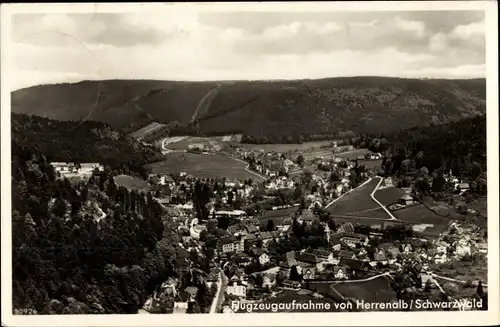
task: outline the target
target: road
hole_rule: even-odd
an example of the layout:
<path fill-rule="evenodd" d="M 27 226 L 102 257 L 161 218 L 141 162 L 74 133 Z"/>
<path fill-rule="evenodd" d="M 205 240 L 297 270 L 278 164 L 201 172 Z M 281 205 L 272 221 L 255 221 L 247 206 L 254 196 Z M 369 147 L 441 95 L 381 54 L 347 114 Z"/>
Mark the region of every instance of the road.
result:
<path fill-rule="evenodd" d="M 218 313 L 218 308 L 219 310 L 224 299 L 224 296 L 225 288 L 227 284 L 227 278 L 223 272 L 224 271 L 220 270 L 219 277 L 217 284 L 217 291 L 215 296 L 209 313 L 211 314 L 216 313 Z"/>
<path fill-rule="evenodd" d="M 431 276 L 435 279 L 435 278 L 439 278 L 445 280 L 453 282 L 457 282 L 462 284 L 466 284 L 467 282 L 463 280 L 459 280 L 452 278 L 438 275 L 434 273 L 430 273 Z M 473 281 L 472 284 L 477 286 L 479 282 L 477 281 Z M 484 287 L 488 287 L 488 285 L 483 283 L 482 286 Z"/>
<path fill-rule="evenodd" d="M 362 279 L 350 280 L 341 280 L 343 281 L 337 280 L 325 281 L 321 281 L 321 283 L 330 283 L 334 284 L 347 283 L 351 283 L 364 282 L 372 280 L 379 278 L 383 276 L 390 276 L 391 273 L 394 273 L 394 271 L 388 271 L 390 272 L 385 272 L 377 275 Z"/>
<path fill-rule="evenodd" d="M 380 176 L 378 176 L 374 177 L 379 179 L 379 182 L 374 189 L 370 195 L 373 201 L 377 203 L 391 218 L 391 220 L 399 220 L 395 217 L 394 217 L 392 213 L 380 202 L 374 197 L 375 192 L 377 191 L 379 187 L 383 180 Z"/>
<path fill-rule="evenodd" d="M 243 160 L 232 156 L 225 153 L 222 153 L 226 156 L 234 160 L 242 163 L 246 165 L 244 169 L 248 172 L 264 180 L 264 181 L 268 180 L 268 178 L 256 172 L 251 170 L 249 164 Z"/>

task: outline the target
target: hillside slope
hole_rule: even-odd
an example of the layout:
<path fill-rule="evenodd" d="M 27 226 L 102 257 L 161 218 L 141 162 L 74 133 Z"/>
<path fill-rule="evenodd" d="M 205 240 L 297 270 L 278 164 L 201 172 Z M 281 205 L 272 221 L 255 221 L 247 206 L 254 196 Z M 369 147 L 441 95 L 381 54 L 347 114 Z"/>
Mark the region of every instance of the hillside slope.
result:
<path fill-rule="evenodd" d="M 98 162 L 118 171 L 132 172 L 146 176 L 148 172 L 147 164 L 161 160 L 161 154 L 155 149 L 144 146 L 130 137 L 114 130 L 106 123 L 89 121 L 81 123 L 70 121 L 51 120 L 46 118 L 16 114 L 12 114 L 12 153 L 19 155 L 28 151 L 42 153 L 49 161 L 82 163 L 87 162 Z"/>
<path fill-rule="evenodd" d="M 279 139 L 297 135 L 328 134 L 351 131 L 355 133 L 367 133 L 396 130 L 416 126 L 457 120 L 485 112 L 485 79 L 459 80 L 426 80 L 374 77 L 354 77 L 314 80 L 278 81 L 195 82 L 128 80 L 86 81 L 74 84 L 42 85 L 19 90 L 12 93 L 12 112 L 30 114 L 63 120 L 73 120 L 86 119 L 102 121 L 128 132 L 134 131 L 154 120 L 163 123 L 175 121 L 185 125 L 195 116 L 200 131 L 206 134 L 240 132 L 251 137 L 265 136 Z M 210 105 L 194 115 L 201 101 L 214 89 L 218 90 L 211 98 Z"/>

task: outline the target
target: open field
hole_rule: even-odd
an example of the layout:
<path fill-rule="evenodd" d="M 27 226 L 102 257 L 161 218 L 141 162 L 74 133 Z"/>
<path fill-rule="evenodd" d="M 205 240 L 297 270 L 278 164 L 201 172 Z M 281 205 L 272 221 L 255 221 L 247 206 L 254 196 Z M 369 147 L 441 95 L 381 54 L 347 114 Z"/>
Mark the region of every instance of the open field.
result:
<path fill-rule="evenodd" d="M 327 151 L 331 153 L 331 147 L 334 140 L 327 140 L 325 141 L 318 141 L 306 142 L 299 144 L 241 144 L 242 147 L 247 148 L 253 150 L 259 150 L 261 149 L 267 152 L 278 152 L 282 153 L 290 151 L 302 152 L 315 150 L 319 150 L 322 146 L 326 146 L 330 147 L 326 149 L 321 149 L 321 151 L 329 150 Z"/>
<path fill-rule="evenodd" d="M 377 203 L 373 201 L 370 195 L 379 182 L 379 179 L 372 179 L 371 181 L 359 188 L 351 192 L 335 202 L 326 210 L 334 216 L 336 215 L 343 216 L 357 216 L 365 218 L 383 218 L 387 219 L 391 218 L 387 214 Z"/>
<path fill-rule="evenodd" d="M 182 172 L 185 172 L 201 178 L 220 178 L 225 177 L 228 179 L 246 179 L 261 180 L 263 179 L 245 170 L 246 165 L 243 163 L 220 154 L 211 154 L 211 155 L 177 152 L 172 152 L 165 156 L 166 160 L 151 164 L 153 173 L 159 173 L 174 174 Z"/>
<path fill-rule="evenodd" d="M 376 191 L 374 195 L 374 197 L 384 205 L 386 206 L 394 203 L 398 201 L 400 197 L 402 197 L 405 193 L 402 189 L 393 187 L 388 187 L 390 188 L 381 189 Z"/>
<path fill-rule="evenodd" d="M 360 282 L 342 282 L 332 285 L 337 291 L 345 297 L 358 300 L 362 300 L 369 302 L 388 303 L 396 300 L 396 294 L 390 285 L 388 277 L 382 276 L 383 277 L 376 278 L 372 280 Z"/>
<path fill-rule="evenodd" d="M 113 178 L 117 186 L 122 186 L 127 188 L 131 190 L 141 191 L 145 191 L 149 190 L 149 185 L 146 181 L 139 178 L 127 175 L 119 175 Z"/>
<path fill-rule="evenodd" d="M 426 224 L 433 225 L 426 228 L 421 234 L 432 236 L 437 235 L 443 232 L 452 221 L 451 219 L 437 215 L 437 214 L 430 210 L 422 204 L 411 206 L 403 209 L 397 210 L 392 212 L 395 217 L 405 222 L 417 224 Z"/>

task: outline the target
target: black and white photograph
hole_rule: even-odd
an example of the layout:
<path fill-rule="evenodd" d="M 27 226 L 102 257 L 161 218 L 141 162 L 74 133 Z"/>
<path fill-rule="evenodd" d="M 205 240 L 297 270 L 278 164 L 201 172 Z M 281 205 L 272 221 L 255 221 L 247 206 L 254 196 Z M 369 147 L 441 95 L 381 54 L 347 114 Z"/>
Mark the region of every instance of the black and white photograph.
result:
<path fill-rule="evenodd" d="M 400 324 L 409 322 L 453 325 L 473 321 L 498 324 L 498 42 L 496 1 L 402 3 L 286 3 L 12 4 L 2 5 L 2 310 L 8 326 L 53 324 L 98 326 L 127 324 L 204 325 L 309 324 L 318 317 L 317 324 Z"/>

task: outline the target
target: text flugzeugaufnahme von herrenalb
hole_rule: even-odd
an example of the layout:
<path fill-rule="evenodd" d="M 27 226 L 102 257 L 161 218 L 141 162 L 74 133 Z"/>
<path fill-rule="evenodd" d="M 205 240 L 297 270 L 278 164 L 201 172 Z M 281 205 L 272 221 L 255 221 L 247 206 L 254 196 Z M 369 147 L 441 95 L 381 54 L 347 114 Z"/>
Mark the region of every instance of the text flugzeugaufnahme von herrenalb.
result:
<path fill-rule="evenodd" d="M 449 301 L 431 301 L 427 299 L 417 299 L 409 301 L 400 300 L 393 302 L 370 302 L 362 300 L 357 300 L 354 302 L 331 303 L 327 302 L 315 302 L 311 301 L 305 302 L 298 302 L 294 300 L 290 302 L 270 303 L 252 303 L 248 302 L 232 301 L 231 308 L 234 312 L 276 312 L 299 311 L 313 311 L 357 310 L 375 311 L 386 310 L 450 310 L 477 310 L 483 308 L 483 301 L 480 299 L 464 299 Z"/>

